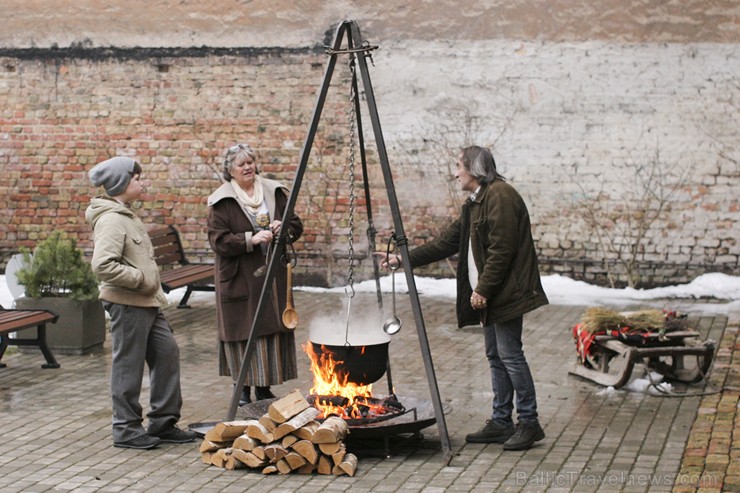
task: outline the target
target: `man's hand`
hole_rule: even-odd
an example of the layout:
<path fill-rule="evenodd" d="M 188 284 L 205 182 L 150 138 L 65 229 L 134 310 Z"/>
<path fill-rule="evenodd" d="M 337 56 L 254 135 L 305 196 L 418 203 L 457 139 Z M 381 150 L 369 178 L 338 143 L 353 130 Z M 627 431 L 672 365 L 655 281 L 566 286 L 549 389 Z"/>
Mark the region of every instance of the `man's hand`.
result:
<path fill-rule="evenodd" d="M 477 310 L 485 309 L 487 306 L 487 299 L 474 291 L 470 299 L 472 307 Z"/>
<path fill-rule="evenodd" d="M 374 255 L 380 258 L 380 266 L 384 269 L 388 270 L 399 267 L 401 263 L 401 259 L 400 255 L 396 254 L 390 254 L 390 255 L 385 252 L 375 252 Z"/>

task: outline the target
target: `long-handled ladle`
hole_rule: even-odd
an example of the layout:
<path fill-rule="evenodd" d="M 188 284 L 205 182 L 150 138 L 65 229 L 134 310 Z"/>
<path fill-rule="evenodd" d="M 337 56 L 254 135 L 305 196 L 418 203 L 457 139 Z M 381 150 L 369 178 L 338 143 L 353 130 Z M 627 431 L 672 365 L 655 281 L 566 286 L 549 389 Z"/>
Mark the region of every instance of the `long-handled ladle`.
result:
<path fill-rule="evenodd" d="M 395 278 L 395 273 L 401 264 L 391 265 L 389 260 L 388 264 L 391 270 L 392 282 L 392 317 L 386 320 L 383 326 L 384 332 L 390 335 L 393 335 L 400 331 L 402 324 L 401 320 L 396 316 L 396 301 Z M 389 243 L 388 253 L 386 258 L 389 259 L 390 255 L 390 241 Z"/>
<path fill-rule="evenodd" d="M 282 315 L 282 320 L 285 327 L 292 330 L 296 328 L 298 324 L 298 315 L 293 305 L 292 280 L 293 275 L 292 272 L 292 264 L 288 261 L 287 268 L 287 283 L 286 306 Z"/>

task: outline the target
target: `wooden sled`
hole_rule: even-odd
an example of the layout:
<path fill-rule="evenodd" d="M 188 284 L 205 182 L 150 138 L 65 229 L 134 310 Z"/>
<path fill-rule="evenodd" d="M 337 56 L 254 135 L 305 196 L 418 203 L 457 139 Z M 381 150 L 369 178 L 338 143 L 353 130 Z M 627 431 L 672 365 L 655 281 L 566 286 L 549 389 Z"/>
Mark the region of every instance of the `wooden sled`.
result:
<path fill-rule="evenodd" d="M 682 330 L 661 335 L 657 333 L 648 334 L 644 343 L 638 346 L 629 345 L 611 336 L 605 335 L 596 336 L 593 343 L 593 350 L 586 364 L 575 362 L 569 373 L 591 380 L 601 385 L 617 388 L 621 387 L 629 382 L 635 363 L 644 360 L 650 369 L 662 374 L 666 380 L 685 383 L 696 383 L 702 380 L 711 366 L 715 348 L 715 342 L 711 340 L 701 341 L 699 333 L 692 330 Z M 695 356 L 695 364 L 687 367 L 684 360 L 685 356 Z"/>

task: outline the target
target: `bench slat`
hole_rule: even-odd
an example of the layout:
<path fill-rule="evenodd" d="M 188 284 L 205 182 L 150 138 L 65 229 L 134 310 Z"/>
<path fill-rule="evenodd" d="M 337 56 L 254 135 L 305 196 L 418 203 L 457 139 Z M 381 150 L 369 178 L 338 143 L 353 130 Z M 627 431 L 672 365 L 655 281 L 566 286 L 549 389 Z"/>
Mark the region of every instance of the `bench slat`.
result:
<path fill-rule="evenodd" d="M 187 272 L 177 272 L 186 268 L 164 272 L 160 277 L 162 283 L 166 285 L 171 290 L 201 281 L 213 278 L 213 266 L 198 266 L 199 268 L 195 270 L 190 270 Z M 173 275 L 166 275 L 170 273 Z"/>
<path fill-rule="evenodd" d="M 51 322 L 57 320 L 57 315 L 49 312 L 41 311 L 11 310 L 2 310 L 0 313 L 0 332 L 11 332 L 37 326 L 40 324 Z"/>
<path fill-rule="evenodd" d="M 215 289 L 212 284 L 214 278 L 214 264 L 190 264 L 186 257 L 176 228 L 171 225 L 153 227 L 148 231 L 154 250 L 156 263 L 161 267 L 160 274 L 160 281 L 165 292 L 187 286 L 188 290 L 180 302 L 179 307 L 187 308 L 186 304 L 191 292 L 195 290 L 207 290 L 211 291 Z M 194 285 L 205 281 L 212 281 L 208 287 Z"/>

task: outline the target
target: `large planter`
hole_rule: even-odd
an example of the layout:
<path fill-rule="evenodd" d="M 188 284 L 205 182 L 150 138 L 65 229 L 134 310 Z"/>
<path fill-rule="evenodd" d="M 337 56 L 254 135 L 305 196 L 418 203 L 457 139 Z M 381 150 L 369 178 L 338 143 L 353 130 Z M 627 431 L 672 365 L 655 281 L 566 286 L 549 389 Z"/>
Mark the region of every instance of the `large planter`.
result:
<path fill-rule="evenodd" d="M 22 297 L 16 300 L 16 307 L 22 309 L 42 309 L 52 311 L 59 316 L 57 323 L 47 325 L 47 342 L 53 352 L 61 354 L 84 354 L 103 346 L 106 336 L 106 326 L 105 313 L 102 304 L 99 300 L 87 301 L 80 301 L 58 297 L 34 298 Z M 18 332 L 18 338 L 35 338 L 37 329 L 33 328 Z"/>

